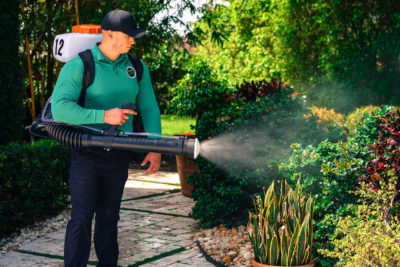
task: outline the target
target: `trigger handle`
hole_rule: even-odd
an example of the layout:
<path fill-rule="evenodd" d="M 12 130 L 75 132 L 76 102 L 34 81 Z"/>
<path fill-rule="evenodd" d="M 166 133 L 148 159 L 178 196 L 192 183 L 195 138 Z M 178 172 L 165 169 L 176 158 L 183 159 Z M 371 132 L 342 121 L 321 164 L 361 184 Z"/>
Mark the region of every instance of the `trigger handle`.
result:
<path fill-rule="evenodd" d="M 122 106 L 122 109 L 129 109 L 134 111 L 137 112 L 137 106 L 136 104 L 127 102 L 128 103 L 124 103 Z"/>

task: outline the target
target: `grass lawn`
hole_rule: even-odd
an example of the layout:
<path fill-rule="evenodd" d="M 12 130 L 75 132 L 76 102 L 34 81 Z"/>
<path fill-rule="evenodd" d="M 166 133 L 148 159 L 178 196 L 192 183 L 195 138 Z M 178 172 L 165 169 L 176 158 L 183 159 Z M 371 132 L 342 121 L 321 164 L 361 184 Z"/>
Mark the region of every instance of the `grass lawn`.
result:
<path fill-rule="evenodd" d="M 190 124 L 194 125 L 195 124 L 195 120 L 194 118 L 178 116 L 174 115 L 161 115 L 162 134 L 167 135 L 183 134 L 184 132 L 188 131 L 194 134 L 194 130 L 191 129 Z"/>

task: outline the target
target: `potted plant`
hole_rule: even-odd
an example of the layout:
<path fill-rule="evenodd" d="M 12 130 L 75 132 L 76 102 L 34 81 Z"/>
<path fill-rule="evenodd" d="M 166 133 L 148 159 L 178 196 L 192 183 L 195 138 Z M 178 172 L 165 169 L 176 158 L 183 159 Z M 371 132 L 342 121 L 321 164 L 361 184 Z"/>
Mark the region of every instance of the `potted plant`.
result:
<path fill-rule="evenodd" d="M 281 183 L 280 193 L 278 197 L 275 191 L 275 183 L 273 182 L 265 194 L 264 198 L 257 196 L 255 199 L 255 211 L 253 215 L 250 211 L 249 221 L 247 227 L 254 252 L 254 257 L 251 261 L 253 266 L 257 267 L 266 266 L 298 266 L 311 267 L 315 265 L 312 259 L 313 229 L 312 223 L 314 208 L 314 200 L 310 196 L 306 201 L 306 197 L 302 195 L 300 184 L 298 180 L 295 190 L 290 187 L 286 181 Z"/>

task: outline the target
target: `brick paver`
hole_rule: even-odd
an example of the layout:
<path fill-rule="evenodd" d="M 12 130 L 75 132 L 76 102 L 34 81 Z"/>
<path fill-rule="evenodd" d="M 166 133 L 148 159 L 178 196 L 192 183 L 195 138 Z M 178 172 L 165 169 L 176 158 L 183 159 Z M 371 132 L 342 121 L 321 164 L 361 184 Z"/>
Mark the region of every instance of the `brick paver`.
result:
<path fill-rule="evenodd" d="M 204 267 L 213 266 L 204 259 L 198 251 L 189 248 L 192 244 L 191 235 L 199 230 L 195 221 L 187 216 L 195 202 L 191 199 L 183 196 L 176 190 L 180 188 L 178 174 L 169 172 L 158 172 L 157 174 L 146 176 L 142 170 L 130 170 L 121 205 L 118 241 L 119 239 L 120 254 L 118 264 L 122 266 L 134 265 L 139 266 L 193 266 Z M 62 261 L 64 238 L 66 229 L 62 228 L 21 246 L 18 251 L 10 251 L 0 256 L 0 266 L 64 266 Z M 92 266 L 97 260 L 93 244 L 90 259 Z"/>

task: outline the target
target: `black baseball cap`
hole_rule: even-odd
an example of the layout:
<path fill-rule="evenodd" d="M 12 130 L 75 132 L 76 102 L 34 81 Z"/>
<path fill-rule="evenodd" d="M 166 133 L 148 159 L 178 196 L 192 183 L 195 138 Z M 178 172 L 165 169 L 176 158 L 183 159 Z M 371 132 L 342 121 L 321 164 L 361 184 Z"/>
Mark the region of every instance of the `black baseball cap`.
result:
<path fill-rule="evenodd" d="M 146 31 L 138 28 L 134 19 L 133 18 L 132 14 L 126 11 L 118 9 L 116 9 L 107 13 L 102 21 L 101 26 L 102 29 L 105 30 L 120 31 L 136 39 L 141 37 L 145 35 Z"/>

